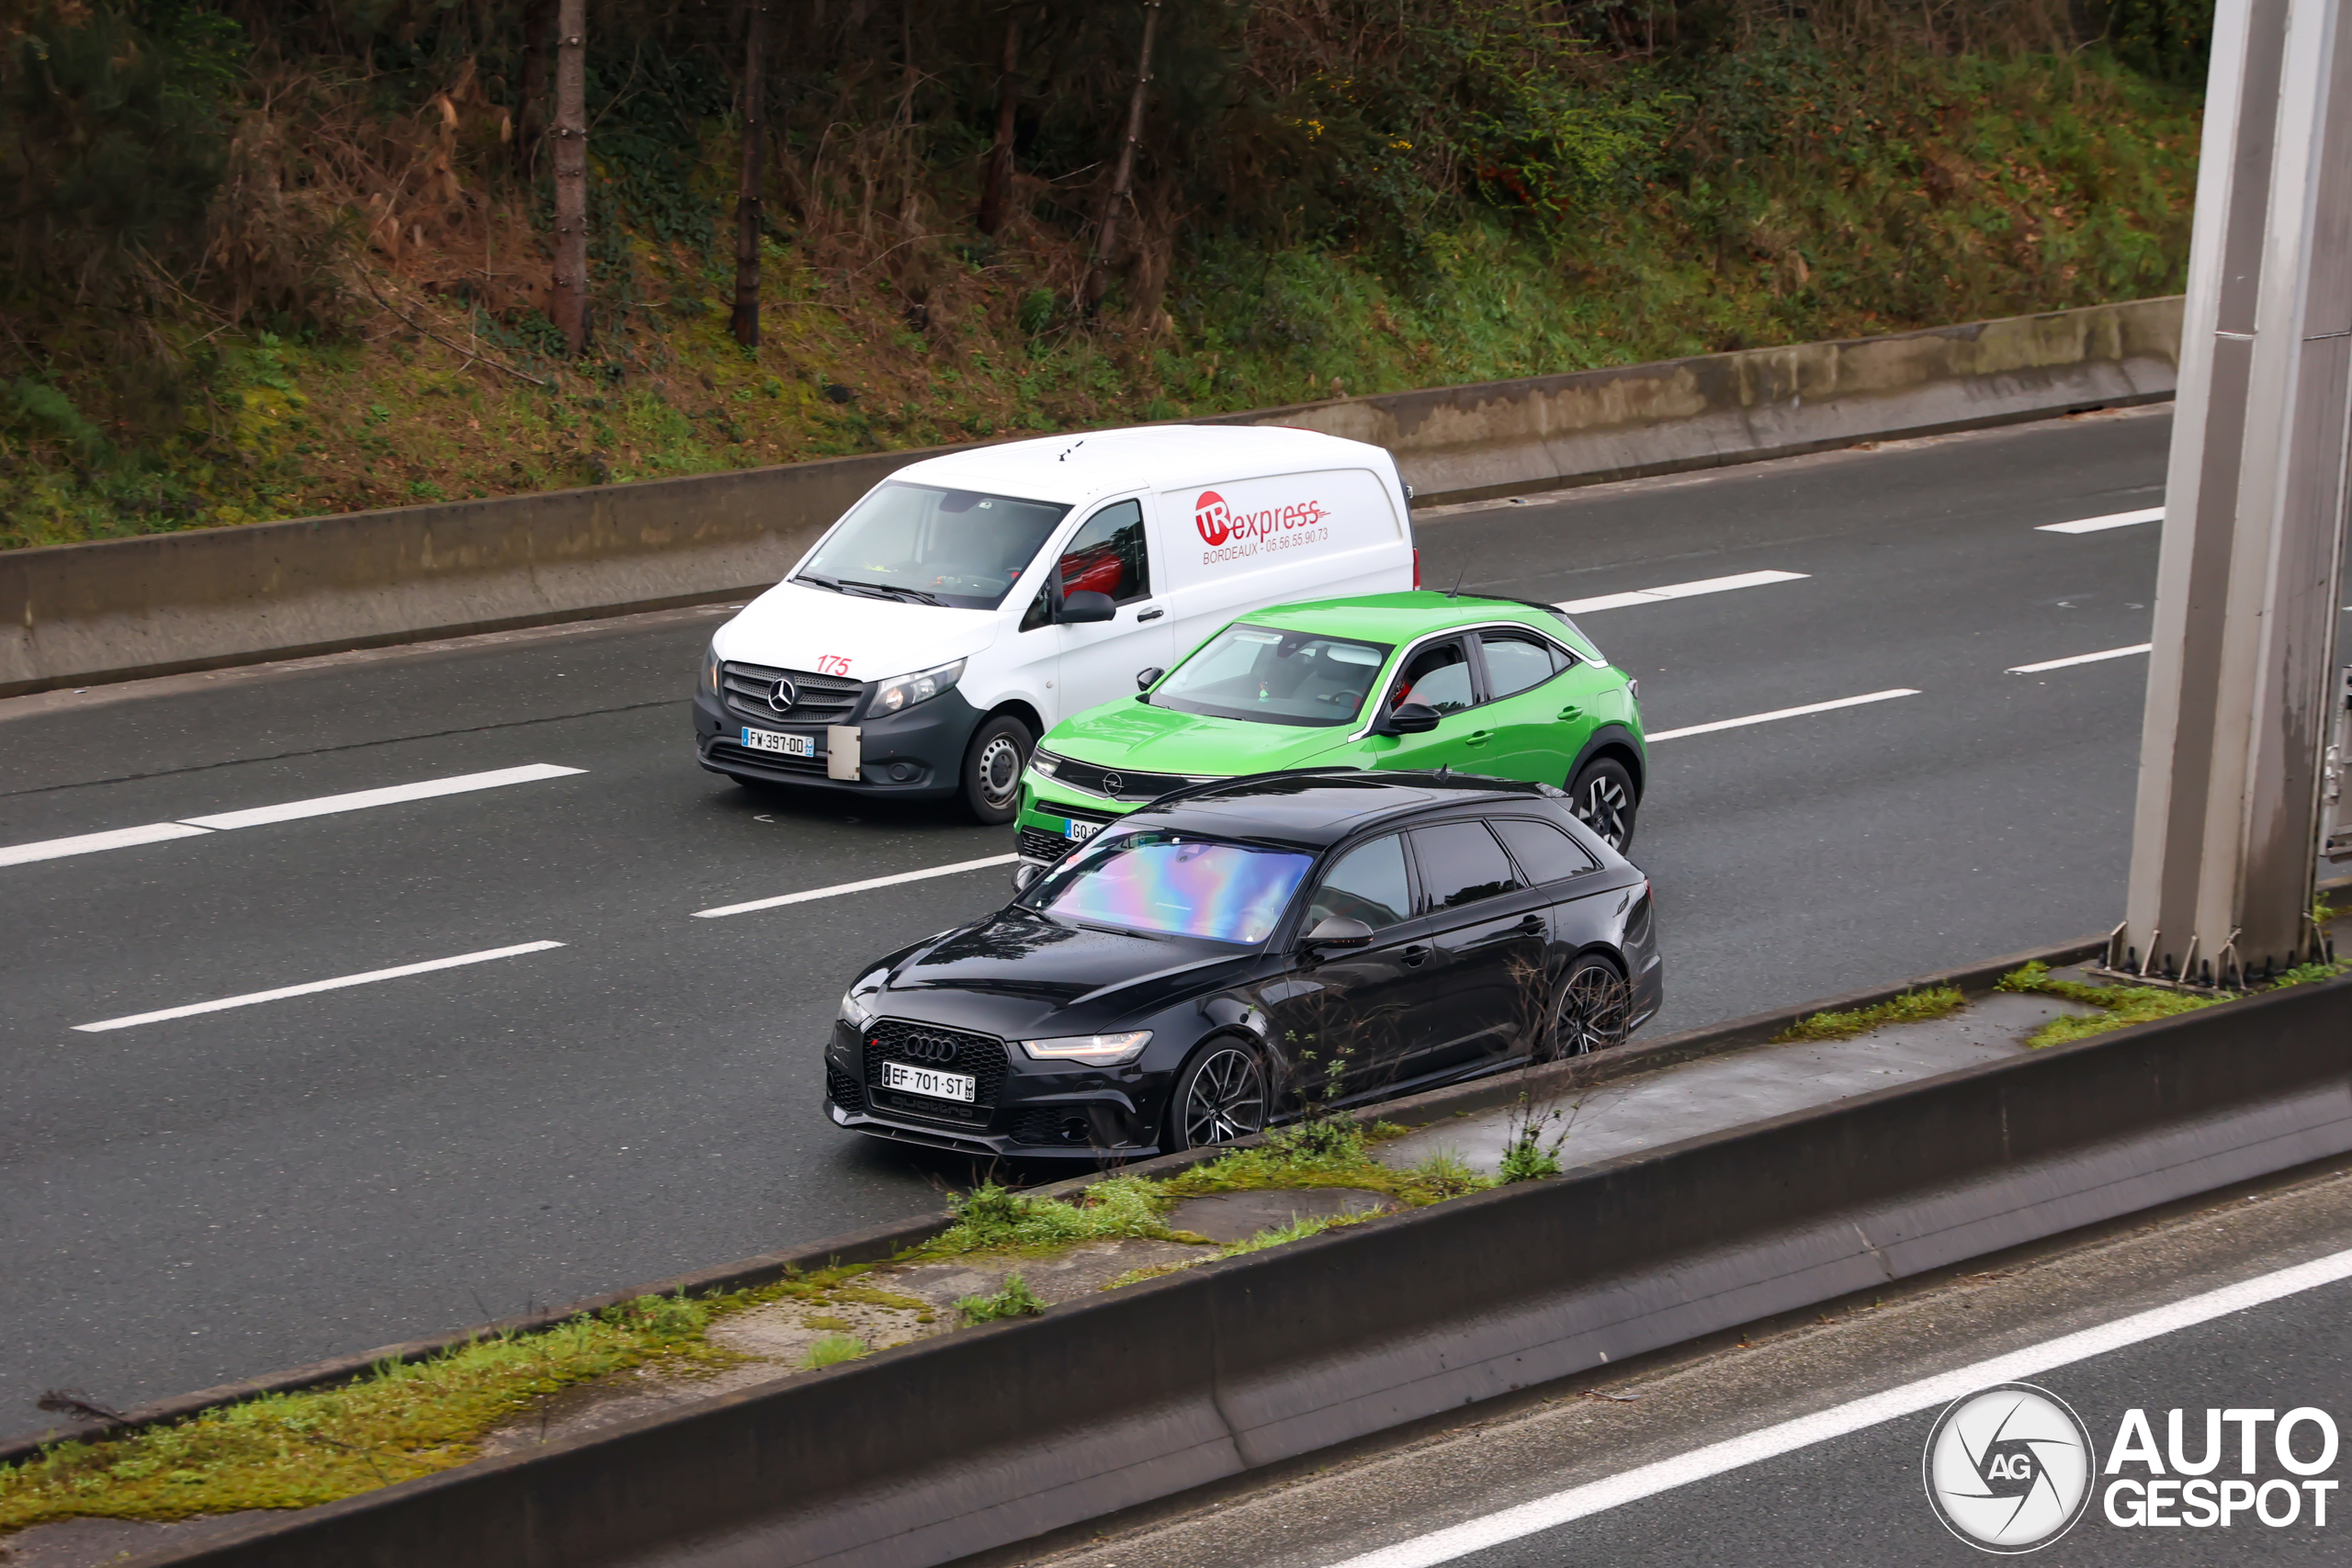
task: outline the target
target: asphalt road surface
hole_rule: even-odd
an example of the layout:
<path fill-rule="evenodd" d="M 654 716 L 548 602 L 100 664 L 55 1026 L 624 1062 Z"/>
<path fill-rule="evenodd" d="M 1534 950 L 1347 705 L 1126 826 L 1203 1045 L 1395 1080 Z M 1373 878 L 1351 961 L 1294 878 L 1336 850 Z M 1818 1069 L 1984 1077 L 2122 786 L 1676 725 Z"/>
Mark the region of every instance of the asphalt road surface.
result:
<path fill-rule="evenodd" d="M 2093 1488 L 2079 1521 L 2029 1559 L 2053 1568 L 2344 1563 L 2352 1519 L 2352 1170 L 2335 1166 L 2025 1256 L 1705 1344 L 1487 1406 L 1472 1421 L 1433 1424 L 967 1562 L 967 1568 L 1708 1568 L 1722 1564 L 1801 1563 L 1824 1568 L 1964 1568 L 1994 1559 L 1949 1532 L 1929 1507 L 1922 1450 L 1947 1404 L 1990 1386 L 2020 1382 L 2053 1393 L 2078 1416 L 2089 1438 Z M 2182 1507 L 2169 1416 L 2182 1411 L 2182 1454 L 2212 1485 L 2235 1481 L 2267 1510 Z M 2129 1411 L 2143 1412 L 2167 1488 L 2154 1525 L 2131 1522 L 2153 1473 L 2136 1452 L 2118 1459 Z M 2315 1422 L 2298 1421 L 2289 1449 L 2302 1474 L 2279 1461 L 2276 1419 L 2309 1406 L 2326 1413 L 2338 1436 L 2329 1457 Z M 2207 1468 L 2208 1411 L 2263 1411 L 2249 1455 L 2243 1425 L 2223 1419 L 2222 1451 Z M 2334 1483 L 2321 1517 L 2303 1482 Z M 1943 1384 L 1928 1400 L 1900 1391 L 1929 1380 Z"/>
<path fill-rule="evenodd" d="M 67 1385 L 122 1405 L 668 1275 L 927 1209 L 969 1166 L 840 1134 L 820 1116 L 818 1048 L 842 987 L 862 961 L 1000 902 L 1007 872 L 991 866 L 707 919 L 698 910 L 1006 854 L 1010 838 L 930 809 L 864 809 L 744 791 L 693 764 L 686 696 L 715 611 L 680 613 L 0 702 L 0 1431 L 34 1427 L 37 1393 Z M 1752 585 L 1623 602 L 1580 619 L 1642 689 L 1657 742 L 1635 858 L 1655 876 L 1668 955 L 1667 1032 L 2100 931 L 2119 913 L 2145 660 L 2132 653 L 2018 674 L 2012 668 L 2132 648 L 2147 637 L 2158 529 L 2146 522 L 2062 535 L 2041 525 L 2158 507 L 2169 421 L 2162 410 L 2072 419 L 1430 515 L 1419 525 L 1426 581 L 1569 602 L 1737 578 Z M 159 825 L 175 836 L 8 864 L 7 846 Z M 505 777 L 461 793 L 268 808 L 485 773 Z M 469 961 L 204 1012 L 178 1009 L 458 958 Z M 1874 700 L 1721 728 L 1710 726 L 1860 697 Z"/>

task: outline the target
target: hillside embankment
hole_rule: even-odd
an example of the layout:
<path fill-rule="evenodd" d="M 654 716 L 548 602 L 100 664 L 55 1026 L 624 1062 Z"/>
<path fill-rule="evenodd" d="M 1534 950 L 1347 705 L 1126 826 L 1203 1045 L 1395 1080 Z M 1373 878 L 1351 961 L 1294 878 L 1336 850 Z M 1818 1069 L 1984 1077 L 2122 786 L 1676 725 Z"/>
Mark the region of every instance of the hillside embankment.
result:
<path fill-rule="evenodd" d="M 2184 274 L 2203 62 L 2196 6 L 2133 0 L 2098 15 L 2030 0 L 1952 0 L 1894 13 L 1863 0 L 1797 12 L 1757 0 L 1636 7 L 1460 0 L 980 7 L 908 0 L 766 9 L 756 72 L 740 3 L 590 4 L 582 83 L 589 260 L 582 349 L 557 324 L 554 0 L 445 6 L 0 0 L 0 202 L 21 217 L 0 263 L 0 547 L 745 468 L 812 457 L 1616 365 L 2149 297 L 2177 290 Z M 747 299 L 759 301 L 756 347 L 738 341 Z"/>

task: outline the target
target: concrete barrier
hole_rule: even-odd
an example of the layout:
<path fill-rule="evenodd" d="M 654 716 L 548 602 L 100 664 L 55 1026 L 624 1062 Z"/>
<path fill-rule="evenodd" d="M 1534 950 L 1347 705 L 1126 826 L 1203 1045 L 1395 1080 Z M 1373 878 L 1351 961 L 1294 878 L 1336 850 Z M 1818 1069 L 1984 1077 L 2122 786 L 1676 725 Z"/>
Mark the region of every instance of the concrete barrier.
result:
<path fill-rule="evenodd" d="M 0 695 L 727 599 L 770 585 L 850 502 L 882 477 L 939 447 L 662 480 L 0 553 Z M 1388 446 L 1424 502 L 1456 501 L 1766 457 L 2169 397 L 2177 356 L 2180 301 L 2169 298 L 1844 342 L 1745 351 L 1626 367 L 1221 415 L 1205 423 L 1301 425 Z"/>
<path fill-rule="evenodd" d="M 1043 1317 L 914 1344 L 809 1378 L 756 1389 L 243 1529 L 233 1536 L 141 1561 L 243 1568 L 573 1568 L 628 1564 L 921 1568 L 1652 1349 L 2352 1149 L 2352 978 L 2280 992 L 1977 1067 L 1215 1264 L 1048 1311 Z"/>

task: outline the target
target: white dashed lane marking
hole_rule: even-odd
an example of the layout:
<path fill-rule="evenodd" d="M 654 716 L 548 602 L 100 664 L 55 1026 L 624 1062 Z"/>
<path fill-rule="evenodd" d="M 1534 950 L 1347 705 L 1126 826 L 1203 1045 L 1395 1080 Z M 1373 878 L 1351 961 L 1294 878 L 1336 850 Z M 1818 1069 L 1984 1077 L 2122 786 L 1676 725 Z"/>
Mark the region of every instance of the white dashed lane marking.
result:
<path fill-rule="evenodd" d="M 0 866 L 72 856 L 379 807 L 578 774 L 586 770 L 552 764 L 529 765 L 307 799 L 142 826 L 0 847 Z"/>
<path fill-rule="evenodd" d="M 1557 608 L 1569 615 L 1578 615 L 1622 607 L 1665 603 L 1679 599 L 1806 579 L 1809 574 L 1769 570 L 1610 594 L 1558 604 Z"/>
<path fill-rule="evenodd" d="M 550 950 L 566 945 L 554 941 L 541 941 L 322 980 L 73 1026 L 78 1032 L 106 1032 L 273 1001 Z"/>

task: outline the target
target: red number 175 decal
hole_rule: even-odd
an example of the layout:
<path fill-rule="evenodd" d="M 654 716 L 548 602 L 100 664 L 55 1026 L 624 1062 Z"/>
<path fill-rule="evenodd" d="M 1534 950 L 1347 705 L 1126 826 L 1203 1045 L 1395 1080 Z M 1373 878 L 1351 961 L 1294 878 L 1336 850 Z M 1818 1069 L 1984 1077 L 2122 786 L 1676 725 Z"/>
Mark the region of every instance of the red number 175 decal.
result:
<path fill-rule="evenodd" d="M 838 675 L 849 675 L 851 661 L 846 656 L 825 655 L 818 658 L 817 662 L 820 673 Z"/>

